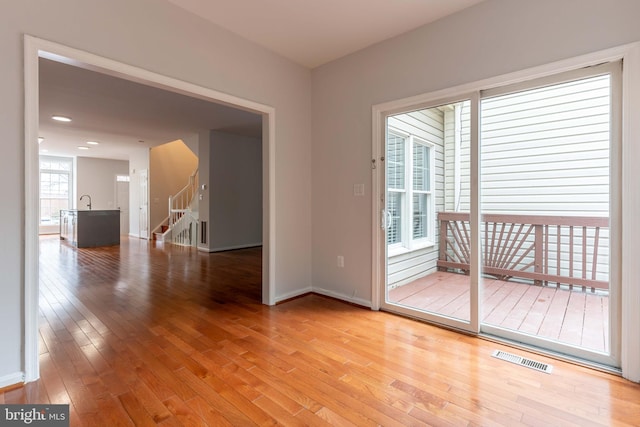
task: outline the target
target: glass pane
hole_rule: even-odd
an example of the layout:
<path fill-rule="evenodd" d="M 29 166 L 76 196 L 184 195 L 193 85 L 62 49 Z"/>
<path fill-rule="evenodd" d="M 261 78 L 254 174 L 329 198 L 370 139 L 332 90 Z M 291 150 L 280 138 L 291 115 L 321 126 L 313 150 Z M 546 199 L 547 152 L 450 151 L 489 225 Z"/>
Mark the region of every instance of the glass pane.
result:
<path fill-rule="evenodd" d="M 427 234 L 427 202 L 428 194 L 413 194 L 413 239 L 419 239 L 428 237 Z"/>
<path fill-rule="evenodd" d="M 406 173 L 413 183 L 403 193 L 407 199 L 411 215 L 406 215 L 408 240 L 399 251 L 396 246 L 388 248 L 387 261 L 386 302 L 415 311 L 417 316 L 446 318 L 468 323 L 470 319 L 469 244 L 470 166 L 470 101 L 466 101 L 390 116 L 387 121 L 389 127 L 411 136 L 411 158 L 407 160 L 412 169 Z M 392 208 L 393 192 L 389 191 L 387 209 Z M 442 227 L 446 229 L 440 241 Z"/>
<path fill-rule="evenodd" d="M 44 156 L 40 158 L 40 221 L 42 225 L 51 225 L 59 223 L 59 211 L 63 209 L 69 209 L 70 205 L 70 186 L 72 163 L 72 159 L 68 158 L 48 157 Z"/>
<path fill-rule="evenodd" d="M 426 146 L 418 143 L 413 143 L 413 189 L 420 191 L 430 191 L 430 161 L 429 157 L 430 153 L 430 149 Z"/>
<path fill-rule="evenodd" d="M 605 353 L 609 352 L 608 326 L 609 296 L 609 217 L 610 76 L 604 75 L 484 99 L 481 103 L 481 193 L 483 221 L 481 231 L 483 258 L 484 324 L 530 336 Z"/>
<path fill-rule="evenodd" d="M 388 203 L 387 210 L 388 214 L 387 243 L 390 244 L 401 243 L 402 233 L 402 225 L 401 221 L 402 215 L 402 198 L 403 194 L 398 192 L 389 192 L 388 197 Z"/>
<path fill-rule="evenodd" d="M 386 159 L 388 167 L 387 174 L 387 178 L 388 188 L 393 189 L 405 189 L 405 163 L 406 143 L 405 138 L 389 132 L 387 140 L 387 157 Z"/>
<path fill-rule="evenodd" d="M 44 198 L 40 200 L 40 218 L 41 224 L 46 225 L 59 224 L 60 210 L 65 210 L 69 208 L 68 199 L 60 199 Z"/>

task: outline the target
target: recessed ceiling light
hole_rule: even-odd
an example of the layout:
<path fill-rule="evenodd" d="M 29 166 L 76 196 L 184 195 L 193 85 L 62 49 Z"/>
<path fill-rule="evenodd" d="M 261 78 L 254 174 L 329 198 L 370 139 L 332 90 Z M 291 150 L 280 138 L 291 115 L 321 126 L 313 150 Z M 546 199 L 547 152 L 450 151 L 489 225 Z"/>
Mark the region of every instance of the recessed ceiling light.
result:
<path fill-rule="evenodd" d="M 38 144 L 41 144 L 44 140 L 44 138 L 42 137 L 38 137 Z"/>
<path fill-rule="evenodd" d="M 62 122 L 70 122 L 73 120 L 70 118 L 65 116 L 55 115 L 51 117 L 54 120 Z"/>
<path fill-rule="evenodd" d="M 81 150 L 89 150 L 90 148 L 91 147 L 81 146 L 76 147 Z"/>
<path fill-rule="evenodd" d="M 90 145 L 99 145 L 99 142 L 93 141 L 87 141 L 86 143 Z"/>

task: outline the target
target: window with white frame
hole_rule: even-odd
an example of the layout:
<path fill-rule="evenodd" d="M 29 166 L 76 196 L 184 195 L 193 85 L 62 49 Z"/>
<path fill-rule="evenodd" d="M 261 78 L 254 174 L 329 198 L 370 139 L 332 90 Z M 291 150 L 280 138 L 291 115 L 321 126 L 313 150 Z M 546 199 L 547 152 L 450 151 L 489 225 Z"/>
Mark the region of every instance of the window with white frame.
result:
<path fill-rule="evenodd" d="M 52 225 L 59 224 L 60 214 L 60 210 L 70 209 L 71 205 L 71 194 L 73 158 L 46 156 L 40 156 L 40 225 Z"/>
<path fill-rule="evenodd" d="M 415 136 L 395 131 L 389 131 L 387 137 L 387 243 L 390 248 L 405 249 L 409 250 L 430 245 L 433 241 L 433 228 L 431 224 L 435 217 L 432 192 L 433 180 L 433 146 L 425 141 Z"/>

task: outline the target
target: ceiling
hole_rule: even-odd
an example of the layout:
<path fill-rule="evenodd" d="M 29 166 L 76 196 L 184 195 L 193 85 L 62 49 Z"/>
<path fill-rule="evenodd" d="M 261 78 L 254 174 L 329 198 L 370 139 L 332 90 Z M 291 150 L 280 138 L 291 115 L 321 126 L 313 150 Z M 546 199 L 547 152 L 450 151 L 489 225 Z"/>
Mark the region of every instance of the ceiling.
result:
<path fill-rule="evenodd" d="M 40 58 L 40 136 L 45 139 L 40 145 L 40 152 L 47 155 L 78 156 L 128 160 L 133 147 L 150 147 L 193 135 L 198 131 L 211 129 L 250 136 L 261 137 L 261 117 L 255 114 L 58 62 Z M 306 67 L 312 68 L 474 5 L 481 0 L 269 0 L 167 0 L 172 3 L 263 46 Z M 72 123 L 62 123 L 51 120 L 52 114 L 72 117 Z M 86 141 L 98 141 L 99 145 L 88 146 Z M 78 146 L 90 147 L 81 151 Z"/>
<path fill-rule="evenodd" d="M 409 31 L 481 2 L 483 0 L 269 0 L 167 0 L 174 4 L 308 68 L 316 67 L 374 44 Z"/>
<path fill-rule="evenodd" d="M 261 137 L 261 116 L 256 114 L 149 86 L 47 59 L 39 58 L 39 113 L 40 119 L 39 134 L 44 140 L 40 145 L 40 153 L 44 155 L 78 156 L 128 160 L 132 147 L 151 147 L 191 136 L 202 130 L 218 130 L 248 136 Z M 67 124 L 51 120 L 52 115 L 69 116 L 73 120 Z M 87 141 L 97 141 L 99 145 L 87 145 Z M 80 150 L 77 146 L 88 147 L 88 150 Z"/>

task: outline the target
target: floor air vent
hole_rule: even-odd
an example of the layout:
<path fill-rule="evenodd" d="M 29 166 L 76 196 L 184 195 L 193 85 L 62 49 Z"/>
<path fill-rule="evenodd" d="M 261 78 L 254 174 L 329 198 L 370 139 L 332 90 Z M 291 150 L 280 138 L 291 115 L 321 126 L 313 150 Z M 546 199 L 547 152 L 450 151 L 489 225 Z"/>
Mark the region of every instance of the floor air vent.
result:
<path fill-rule="evenodd" d="M 553 366 L 548 364 L 529 359 L 516 355 L 499 350 L 495 350 L 492 354 L 493 357 L 513 363 L 519 365 L 527 367 L 532 369 L 550 374 L 553 370 Z"/>

